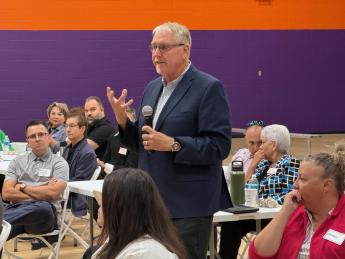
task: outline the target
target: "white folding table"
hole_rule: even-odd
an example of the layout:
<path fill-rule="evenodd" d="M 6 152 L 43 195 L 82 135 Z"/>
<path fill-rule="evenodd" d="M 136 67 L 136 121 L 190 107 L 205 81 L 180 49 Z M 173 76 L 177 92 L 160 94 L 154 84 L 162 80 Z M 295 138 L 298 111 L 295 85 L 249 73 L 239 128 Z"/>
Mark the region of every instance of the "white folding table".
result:
<path fill-rule="evenodd" d="M 230 221 L 238 221 L 243 220 L 252 219 L 256 220 L 256 229 L 258 233 L 261 229 L 261 219 L 268 219 L 272 218 L 279 212 L 280 208 L 260 208 L 259 211 L 253 213 L 235 214 L 222 211 L 219 211 L 214 214 L 213 220 L 213 224 Z M 95 180 L 93 181 L 81 181 L 69 182 L 68 184 L 70 191 L 76 193 L 85 195 L 92 198 L 94 197 L 94 191 L 102 192 L 103 180 Z M 214 229 L 212 226 L 211 231 L 209 246 L 210 252 L 210 258 L 214 259 L 215 254 L 214 245 Z M 93 222 L 94 221 L 90 220 L 90 244 L 92 244 L 93 234 Z M 89 208 L 92 209 L 93 207 L 92 203 L 89 198 Z"/>
<path fill-rule="evenodd" d="M 211 231 L 209 245 L 210 255 L 210 259 L 214 259 L 215 258 L 214 237 L 214 225 L 217 223 L 233 221 L 247 220 L 251 219 L 256 220 L 256 231 L 257 233 L 261 231 L 261 220 L 264 219 L 270 219 L 274 217 L 280 210 L 281 209 L 280 207 L 276 208 L 261 208 L 260 206 L 259 211 L 251 213 L 235 214 L 227 212 L 221 211 L 216 212 L 213 217 L 213 226 L 211 227 Z"/>

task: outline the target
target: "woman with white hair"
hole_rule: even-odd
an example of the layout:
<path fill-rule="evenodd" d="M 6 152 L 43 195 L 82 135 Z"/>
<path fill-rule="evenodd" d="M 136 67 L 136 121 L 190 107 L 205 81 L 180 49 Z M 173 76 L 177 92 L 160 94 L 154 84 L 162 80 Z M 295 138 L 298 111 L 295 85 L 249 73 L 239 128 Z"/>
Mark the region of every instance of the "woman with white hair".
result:
<path fill-rule="evenodd" d="M 265 198 L 272 197 L 281 205 L 286 194 L 293 189 L 293 185 L 298 175 L 298 170 L 300 166 L 300 160 L 288 154 L 288 152 L 290 145 L 290 134 L 287 128 L 282 125 L 274 124 L 264 127 L 261 133 L 261 137 L 262 143 L 258 151 L 255 155 L 251 166 L 255 166 L 255 172 L 253 168 L 248 168 L 247 179 L 248 180 L 252 177 L 256 177 L 260 183 L 259 198 Z"/>
<path fill-rule="evenodd" d="M 259 149 L 255 154 L 252 162 L 248 169 L 246 176 L 246 181 L 252 177 L 257 178 L 259 183 L 259 198 L 265 198 L 272 197 L 278 204 L 282 204 L 287 193 L 293 190 L 293 185 L 298 176 L 298 170 L 300 166 L 300 160 L 288 154 L 290 143 L 290 134 L 287 128 L 283 125 L 273 124 L 263 128 L 261 132 L 261 139 L 262 143 Z M 222 224 L 222 238 L 220 244 L 220 256 L 224 259 L 233 259 L 237 258 L 238 250 L 240 246 L 242 237 L 248 232 L 256 230 L 256 224 L 255 220 L 244 220 L 240 221 L 228 222 Z M 262 226 L 266 226 L 270 220 L 262 220 Z"/>

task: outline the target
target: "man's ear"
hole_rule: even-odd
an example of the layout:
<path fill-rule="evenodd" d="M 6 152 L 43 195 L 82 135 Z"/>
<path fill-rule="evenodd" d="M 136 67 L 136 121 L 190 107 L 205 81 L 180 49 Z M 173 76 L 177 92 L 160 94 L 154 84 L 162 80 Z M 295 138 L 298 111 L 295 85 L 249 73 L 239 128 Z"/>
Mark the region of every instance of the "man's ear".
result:
<path fill-rule="evenodd" d="M 190 52 L 190 46 L 188 45 L 184 45 L 183 48 L 183 57 L 186 61 L 189 60 Z"/>

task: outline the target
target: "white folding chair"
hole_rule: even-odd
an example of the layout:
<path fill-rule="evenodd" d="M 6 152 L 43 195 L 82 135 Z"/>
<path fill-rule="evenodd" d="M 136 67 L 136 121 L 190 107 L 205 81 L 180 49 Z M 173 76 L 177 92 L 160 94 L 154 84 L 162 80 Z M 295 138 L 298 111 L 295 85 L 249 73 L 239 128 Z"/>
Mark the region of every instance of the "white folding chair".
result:
<path fill-rule="evenodd" d="M 4 249 L 3 248 L 11 231 L 11 224 L 4 220 L 2 222 L 2 230 L 0 236 L 0 250 L 2 250 L 2 256 L 4 252 L 3 253 Z"/>
<path fill-rule="evenodd" d="M 89 244 L 84 240 L 83 236 L 85 236 L 87 230 L 89 230 L 88 225 L 89 220 L 93 220 L 92 213 L 93 212 L 89 213 L 89 218 L 81 217 L 74 216 L 71 211 L 68 214 L 68 216 L 69 220 L 65 220 L 64 224 L 63 225 L 63 231 L 62 236 L 63 236 L 67 233 L 69 233 L 74 239 L 74 243 L 75 247 L 77 242 L 79 242 L 86 250 L 89 246 Z M 72 228 L 72 224 L 76 219 L 80 219 L 85 220 L 85 226 L 81 228 L 85 229 L 79 234 Z M 101 168 L 99 165 L 94 172 L 90 180 L 97 180 L 101 172 Z"/>
<path fill-rule="evenodd" d="M 255 236 L 256 234 L 256 232 L 250 232 L 246 234 L 242 239 L 242 240 L 244 243 L 244 245 L 241 251 L 239 251 L 238 255 L 240 259 L 244 259 L 249 257 L 245 256 L 247 255 L 247 251 L 249 247 L 251 242 Z"/>
<path fill-rule="evenodd" d="M 59 229 L 48 233 L 42 234 L 33 234 L 25 233 L 21 234 L 14 238 L 14 251 L 17 252 L 17 249 L 18 237 L 29 238 L 36 238 L 40 240 L 47 245 L 47 246 L 51 251 L 49 258 L 53 258 L 58 259 L 59 255 L 60 247 L 62 239 L 63 222 L 65 221 L 67 204 L 68 199 L 69 195 L 69 189 L 67 185 L 66 187 L 62 197 L 63 205 L 62 209 L 57 211 L 57 215 Z M 55 244 L 55 245 L 50 244 L 44 237 L 53 236 L 58 234 L 58 240 Z M 11 253 L 5 248 L 5 252 L 8 258 L 22 258 Z"/>

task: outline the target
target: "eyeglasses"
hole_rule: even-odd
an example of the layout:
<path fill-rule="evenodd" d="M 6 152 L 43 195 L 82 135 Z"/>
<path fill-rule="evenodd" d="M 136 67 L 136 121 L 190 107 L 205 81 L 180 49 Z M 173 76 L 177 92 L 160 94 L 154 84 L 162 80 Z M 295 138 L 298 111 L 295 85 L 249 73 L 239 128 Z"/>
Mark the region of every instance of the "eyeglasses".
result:
<path fill-rule="evenodd" d="M 66 129 L 71 128 L 75 128 L 80 126 L 77 124 L 65 124 L 65 127 Z"/>
<path fill-rule="evenodd" d="M 247 128 L 251 127 L 252 126 L 257 126 L 264 127 L 267 125 L 261 120 L 253 120 L 247 123 Z"/>
<path fill-rule="evenodd" d="M 178 46 L 182 46 L 186 45 L 181 43 L 179 44 L 150 44 L 149 47 L 150 51 L 153 52 L 157 50 L 158 49 L 160 53 L 164 53 L 168 51 L 173 48 L 180 47 Z"/>
<path fill-rule="evenodd" d="M 48 133 L 41 132 L 27 136 L 27 139 L 32 140 L 41 139 L 47 135 L 48 135 Z"/>

